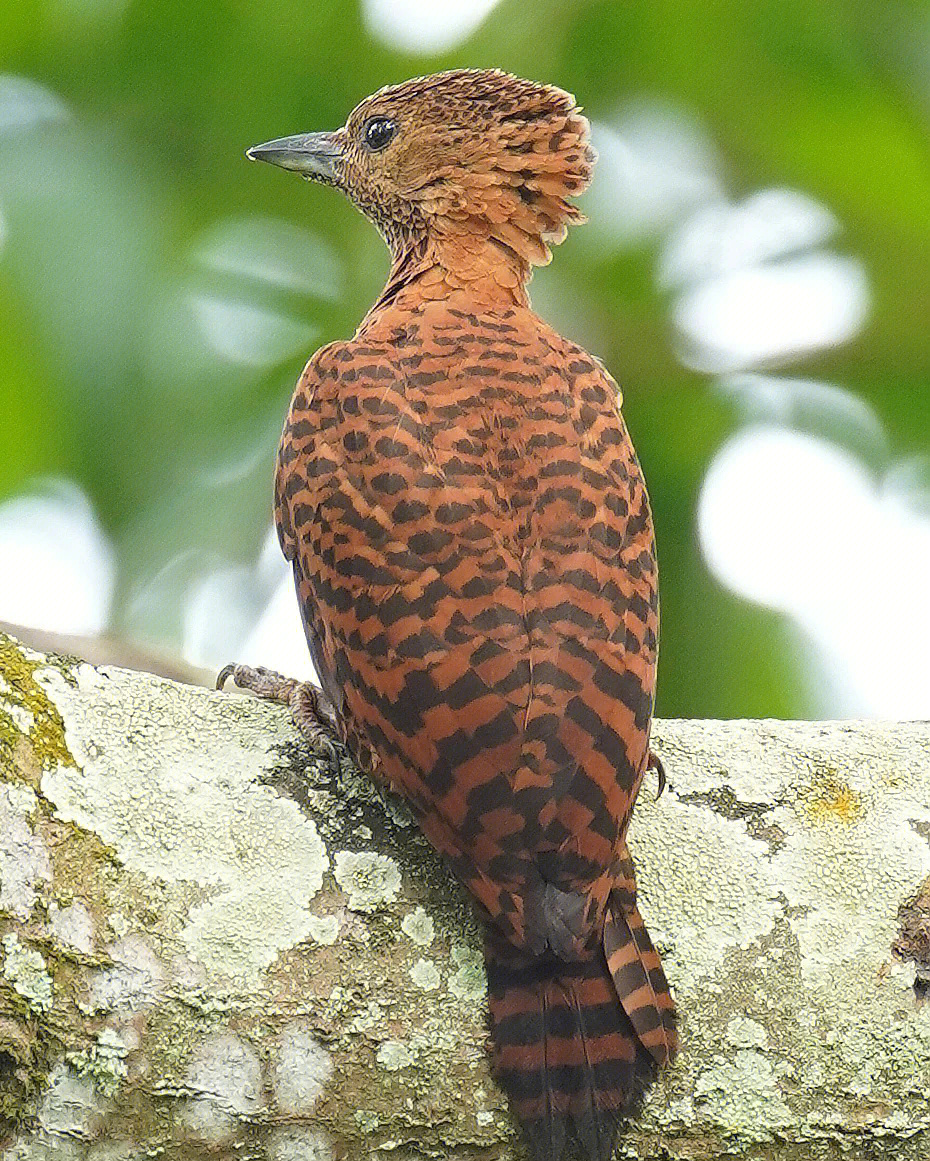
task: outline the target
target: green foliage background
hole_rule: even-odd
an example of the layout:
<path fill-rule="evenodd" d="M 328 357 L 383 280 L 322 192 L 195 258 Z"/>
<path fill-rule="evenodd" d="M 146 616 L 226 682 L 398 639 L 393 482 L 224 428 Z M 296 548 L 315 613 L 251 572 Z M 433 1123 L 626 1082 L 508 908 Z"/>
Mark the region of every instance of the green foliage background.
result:
<path fill-rule="evenodd" d="M 608 120 L 630 99 L 659 99 L 697 119 L 719 151 L 726 188 L 735 199 L 770 185 L 794 187 L 824 202 L 843 224 L 838 248 L 861 258 L 870 279 L 873 303 L 868 325 L 852 343 L 791 363 L 790 373 L 840 383 L 876 410 L 898 455 L 930 447 L 930 159 L 930 11 L 916 0 L 724 0 L 611 2 L 504 0 L 463 46 L 429 57 L 393 51 L 370 35 L 355 4 L 240 0 L 8 0 L 0 6 L 0 72 L 34 80 L 62 99 L 72 116 L 0 133 L 0 207 L 8 233 L 0 253 L 0 500 L 46 473 L 71 477 L 87 490 L 118 549 L 120 574 L 113 626 L 117 633 L 177 643 L 181 616 L 170 600 L 146 621 L 131 611 L 133 587 L 171 561 L 209 552 L 234 560 L 253 560 L 268 529 L 271 456 L 293 382 L 310 348 L 351 332 L 383 281 L 388 258 L 374 232 L 338 195 L 242 160 L 244 146 L 285 133 L 338 126 L 358 99 L 381 85 L 447 66 L 497 66 L 573 90 L 593 118 Z M 779 617 L 728 595 L 708 574 L 697 547 L 693 512 L 703 472 L 737 420 L 708 377 L 685 369 L 674 356 L 668 296 L 655 285 L 656 241 L 621 247 L 591 246 L 576 230 L 535 284 L 549 319 L 594 346 L 624 387 L 626 413 L 646 470 L 656 514 L 663 579 L 663 633 L 659 712 L 669 716 L 805 715 L 813 703 L 800 671 L 807 663 Z M 218 222 L 255 215 L 290 221 L 328 241 L 344 268 L 332 298 L 197 266 L 197 247 Z M 194 285 L 280 307 L 308 327 L 307 349 L 262 367 L 195 359 L 178 289 Z"/>

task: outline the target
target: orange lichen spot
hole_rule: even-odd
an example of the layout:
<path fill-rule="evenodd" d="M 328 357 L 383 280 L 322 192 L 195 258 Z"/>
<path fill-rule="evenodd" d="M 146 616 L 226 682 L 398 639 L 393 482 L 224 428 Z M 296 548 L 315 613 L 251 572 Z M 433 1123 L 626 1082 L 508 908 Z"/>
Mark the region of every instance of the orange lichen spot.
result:
<path fill-rule="evenodd" d="M 822 776 L 811 786 L 807 789 L 802 798 L 805 811 L 812 822 L 819 823 L 838 821 L 849 824 L 856 822 L 863 816 L 864 808 L 861 794 L 854 790 L 847 784 L 830 773 Z"/>

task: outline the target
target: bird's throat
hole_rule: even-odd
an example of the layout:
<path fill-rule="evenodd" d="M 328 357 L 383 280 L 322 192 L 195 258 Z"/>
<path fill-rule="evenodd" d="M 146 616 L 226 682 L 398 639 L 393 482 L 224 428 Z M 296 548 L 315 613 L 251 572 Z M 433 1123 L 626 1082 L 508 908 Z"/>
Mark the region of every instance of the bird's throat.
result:
<path fill-rule="evenodd" d="M 392 264 L 386 285 L 373 310 L 388 304 L 396 304 L 409 297 L 411 302 L 446 298 L 465 291 L 472 301 L 493 307 L 526 306 L 529 301 L 526 286 L 530 276 L 529 264 L 506 245 L 470 229 L 448 227 L 389 240 L 392 252 Z"/>

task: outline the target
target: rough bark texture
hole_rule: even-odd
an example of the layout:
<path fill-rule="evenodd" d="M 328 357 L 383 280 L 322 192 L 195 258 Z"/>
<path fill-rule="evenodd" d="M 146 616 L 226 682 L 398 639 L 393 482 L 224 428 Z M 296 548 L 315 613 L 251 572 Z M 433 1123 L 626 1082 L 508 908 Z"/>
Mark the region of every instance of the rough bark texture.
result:
<path fill-rule="evenodd" d="M 388 802 L 348 765 L 334 778 L 311 763 L 282 709 L 134 673 L 40 655 L 0 636 L 0 1157 L 17 1161 L 167 1159 L 489 1158 L 520 1157 L 519 1141 L 485 1064 L 482 956 L 470 908 L 396 802 Z M 623 1139 L 619 1155 L 630 1158 L 923 1159 L 930 1157 L 930 1002 L 920 1002 L 930 976 L 930 727 L 919 724 L 664 721 L 654 731 L 671 783 L 659 801 L 647 783 L 631 831 L 646 918 L 662 951 L 682 1014 L 683 1050 Z"/>

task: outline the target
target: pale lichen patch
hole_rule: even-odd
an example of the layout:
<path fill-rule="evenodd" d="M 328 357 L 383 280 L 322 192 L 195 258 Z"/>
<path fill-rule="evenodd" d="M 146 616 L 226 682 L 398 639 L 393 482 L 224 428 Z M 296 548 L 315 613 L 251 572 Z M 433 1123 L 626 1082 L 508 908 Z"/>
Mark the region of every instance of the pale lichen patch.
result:
<path fill-rule="evenodd" d="M 380 795 L 383 808 L 396 827 L 403 828 L 412 828 L 416 826 L 416 821 L 408 804 L 398 795 L 389 791 L 381 791 Z"/>
<path fill-rule="evenodd" d="M 55 939 L 61 944 L 87 955 L 92 955 L 94 948 L 94 920 L 88 908 L 82 902 L 78 901 L 63 908 L 53 904 L 49 909 L 50 928 Z"/>
<path fill-rule="evenodd" d="M 34 815 L 39 805 L 39 799 L 34 789 L 25 783 L 15 782 L 8 782 L 4 788 L 10 808 L 25 817 Z"/>
<path fill-rule="evenodd" d="M 275 961 L 281 952 L 295 946 L 312 934 L 312 916 L 308 910 L 294 905 L 294 899 L 274 884 L 262 881 L 240 886 L 236 891 L 223 894 L 191 908 L 182 938 L 189 954 L 207 967 L 246 986 Z M 262 938 L 256 938 L 256 929 L 262 929 Z"/>
<path fill-rule="evenodd" d="M 361 1109 L 354 1110 L 353 1118 L 360 1131 L 367 1135 L 376 1131 L 381 1126 L 381 1119 L 379 1115 L 373 1111 Z"/>
<path fill-rule="evenodd" d="M 823 1130 L 829 1105 L 833 1124 L 864 1130 L 861 1110 L 886 1108 L 893 1078 L 930 1072 L 930 1005 L 917 1003 L 912 976 L 891 958 L 902 903 L 930 871 L 930 848 L 918 828 L 930 819 L 930 788 L 926 776 L 930 745 L 920 727 L 822 723 L 675 723 L 660 723 L 657 745 L 669 772 L 670 790 L 659 802 L 641 795 L 631 832 L 644 914 L 664 957 L 683 1016 L 684 1049 L 675 1067 L 646 1102 L 644 1122 L 667 1128 L 671 1111 L 677 1107 L 675 1131 L 728 1140 L 735 1154 L 767 1136 Z M 930 1133 L 926 1101 L 911 1102 L 912 1131 Z M 778 842 L 755 841 L 756 826 L 763 814 L 767 830 L 778 833 Z M 708 1069 L 689 1045 L 723 1053 Z M 666 1094 L 691 1090 L 697 1099 L 667 1103 Z"/>
<path fill-rule="evenodd" d="M 126 916 L 119 911 L 112 911 L 107 918 L 107 926 L 116 938 L 120 939 L 129 934 L 131 928 Z"/>
<path fill-rule="evenodd" d="M 3 975 L 11 984 L 16 992 L 23 997 L 32 1010 L 40 1013 L 47 1012 L 52 1007 L 53 993 L 52 979 L 47 970 L 45 960 L 39 951 L 24 946 L 15 932 L 8 932 L 2 939 L 4 954 Z"/>
<path fill-rule="evenodd" d="M 900 935 L 900 907 L 928 878 L 915 848 L 898 843 L 901 820 L 929 851 L 928 734 L 918 726 L 659 723 L 657 741 L 679 801 L 642 794 L 633 825 L 646 839 L 637 851 L 644 911 L 668 961 L 682 1013 L 683 1052 L 656 1088 L 620 1151 L 626 1157 L 783 1155 L 787 1161 L 858 1155 L 922 1161 L 930 1134 L 930 1110 L 922 1080 L 930 1068 L 930 1002 L 919 1003 L 914 962 L 894 965 L 890 946 Z M 331 1161 L 327 1151 L 349 1158 L 469 1155 L 508 1156 L 518 1148 L 501 1096 L 488 1082 L 481 1000 L 434 1002 L 444 993 L 419 990 L 409 973 L 422 955 L 461 985 L 461 951 L 447 963 L 446 946 L 479 947 L 460 900 L 446 891 L 448 876 L 410 833 L 402 842 L 370 803 L 362 814 L 333 794 L 323 824 L 333 850 L 352 848 L 360 820 L 372 830 L 371 849 L 387 850 L 437 921 L 441 939 L 419 944 L 402 923 L 411 906 L 400 893 L 374 917 L 337 911 L 343 926 L 332 949 L 306 939 L 280 958 L 277 970 L 242 989 L 195 963 L 183 938 L 192 909 L 229 893 L 223 881 L 170 880 L 128 867 L 120 851 L 66 823 L 48 819 L 49 804 L 40 799 L 30 821 L 49 842 L 56 880 L 49 895 L 65 904 L 84 897 L 111 955 L 120 941 L 106 934 L 106 915 L 119 909 L 114 936 L 146 940 L 157 965 L 118 998 L 120 1034 L 138 1028 L 140 1050 L 109 1108 L 99 1090 L 86 1090 L 93 1141 L 81 1131 L 80 1102 L 71 1128 L 20 1135 L 12 1161 L 135 1161 L 136 1154 L 184 1159 L 254 1155 L 273 1161 Z M 35 1091 L 46 1083 L 47 1054 L 38 1068 L 31 1054 L 36 1040 L 57 1054 L 86 1047 L 101 1021 L 86 1018 L 83 988 L 98 965 L 61 952 L 49 907 L 48 970 L 55 976 L 55 1017 L 29 1015 L 9 985 L 6 990 L 30 1046 L 20 1058 Z M 282 1024 L 296 1015 L 333 1052 L 334 1074 L 311 1115 L 333 1134 L 318 1150 L 309 1127 L 278 1111 L 273 1082 Z M 262 1099 L 244 1114 L 208 1092 L 190 1093 L 186 1071 L 204 1036 L 229 1033 L 258 1055 Z M 232 718 L 261 721 L 265 737 L 289 730 L 284 712 L 245 701 L 227 715 L 225 700 L 190 688 L 164 713 L 177 688 L 145 679 L 153 706 L 139 704 L 138 715 L 157 719 L 146 745 L 157 745 L 175 717 L 201 715 L 210 754 L 214 729 L 238 732 Z M 688 943 L 703 918 L 738 936 L 741 916 L 764 913 L 775 902 L 770 929 L 745 944 L 735 937 L 707 974 L 687 972 Z M 828 768 L 861 799 L 859 816 L 812 818 L 802 789 Z M 682 833 L 665 811 L 687 810 L 688 851 L 710 843 L 710 868 L 678 855 Z M 14 769 L 38 786 L 37 771 L 69 763 L 45 750 L 40 761 L 14 759 Z M 830 917 L 818 949 L 816 923 L 801 927 L 819 903 L 820 875 L 826 876 L 825 910 Z M 374 1058 L 393 1039 L 412 1061 L 392 1072 Z M 727 862 L 732 841 L 738 877 L 747 862 L 755 868 L 740 884 L 747 901 L 736 900 Z M 753 841 L 753 821 L 777 820 L 780 842 Z M 334 891 L 305 910 L 318 920 L 343 901 Z M 54 710 L 42 711 L 36 699 L 34 738 L 48 727 L 54 745 Z M 0 759 L 5 755 L 11 722 L 0 713 Z M 845 943 L 860 927 L 869 931 L 860 950 Z M 28 928 L 44 939 L 38 906 Z M 884 851 L 875 836 L 884 816 L 888 838 Z M 98 738 L 90 759 L 101 764 L 107 755 Z M 203 766 L 199 774 L 210 782 L 226 773 Z M 308 818 L 323 809 L 321 800 L 302 807 Z M 12 1112 L 19 1121 L 28 1103 L 18 1097 Z M 133 1138 L 133 1152 L 105 1137 Z M 839 879 L 846 857 L 854 871 Z M 15 739 L 21 755 L 33 743 Z"/>
<path fill-rule="evenodd" d="M 456 998 L 466 1003 L 476 1003 L 482 1001 L 486 993 L 487 983 L 483 954 L 476 949 L 460 944 L 453 944 L 450 955 L 458 970 L 450 975 L 448 983 L 449 989 Z"/>
<path fill-rule="evenodd" d="M 0 713 L 5 713 L 20 732 L 26 735 L 30 733 L 35 723 L 35 717 L 28 709 L 13 702 L 0 700 Z"/>
<path fill-rule="evenodd" d="M 151 1007 L 157 1003 L 164 991 L 167 975 L 165 967 L 145 937 L 137 934 L 128 936 L 107 948 L 113 966 L 93 972 L 89 979 L 89 1006 L 91 1011 L 103 1011 L 127 1009 L 138 1010 Z"/>
<path fill-rule="evenodd" d="M 98 1092 L 106 1096 L 113 1096 L 128 1073 L 127 1057 L 131 1048 L 122 1034 L 111 1028 L 104 1028 L 93 1045 L 88 1049 L 81 1052 L 68 1054 L 66 1058 L 78 1075 L 90 1078 Z"/>
<path fill-rule="evenodd" d="M 63 718 L 68 746 L 76 764 L 60 763 L 44 775 L 41 787 L 60 817 L 93 832 L 113 848 L 126 867 L 157 879 L 209 888 L 211 895 L 193 908 L 182 937 L 188 948 L 213 974 L 252 980 L 282 952 L 310 935 L 308 902 L 319 891 L 328 860 L 316 827 L 291 800 L 279 796 L 261 780 L 277 761 L 267 730 L 267 711 L 242 698 L 192 700 L 182 687 L 136 674 L 79 666 L 74 687 L 55 670 L 44 670 L 40 681 Z M 208 752 L 202 742 L 207 734 L 212 741 Z"/>
<path fill-rule="evenodd" d="M 702 1114 L 726 1133 L 737 1132 L 745 1139 L 767 1140 L 773 1132 L 791 1123 L 794 1118 L 779 1089 L 778 1078 L 788 1069 L 783 1065 L 775 1068 L 766 1056 L 756 1050 L 739 1050 L 729 1059 L 720 1058 L 699 1075 L 695 1088 L 695 1095 Z"/>
<path fill-rule="evenodd" d="M 835 762 L 818 755 L 812 763 L 820 773 L 813 781 L 801 780 L 785 810 L 787 837 L 770 868 L 791 909 L 791 924 L 801 950 L 801 971 L 807 984 L 823 991 L 825 1001 L 840 1021 L 872 1001 L 874 985 L 872 981 L 885 963 L 896 935 L 898 909 L 902 902 L 902 884 L 919 884 L 930 872 L 930 846 L 910 825 L 915 817 L 930 821 L 930 802 L 917 809 L 913 772 L 895 761 L 893 754 L 883 754 L 838 774 Z M 790 813 L 796 821 L 792 827 L 786 820 Z M 885 776 L 893 768 L 894 780 Z"/>
<path fill-rule="evenodd" d="M 427 913 L 422 906 L 418 906 L 406 915 L 401 922 L 401 929 L 410 940 L 419 946 L 428 946 L 433 940 L 435 932 L 433 920 Z"/>
<path fill-rule="evenodd" d="M 408 1067 L 414 1063 L 415 1055 L 410 1046 L 402 1041 L 394 1039 L 390 1039 L 381 1043 L 376 1053 L 377 1064 L 388 1071 L 396 1071 Z"/>
<path fill-rule="evenodd" d="M 331 1143 L 327 1135 L 319 1129 L 302 1126 L 281 1126 L 271 1130 L 267 1151 L 269 1161 L 332 1161 L 334 1154 Z"/>
<path fill-rule="evenodd" d="M 784 765 L 771 762 L 772 732 L 766 724 L 755 721 L 729 721 L 722 731 L 717 724 L 699 720 L 677 719 L 673 721 L 657 720 L 654 724 L 652 739 L 656 750 L 663 761 L 671 788 L 677 792 L 694 793 L 714 792 L 724 785 L 729 786 L 738 801 L 750 803 L 771 803 L 777 801 L 783 785 Z M 657 803 L 648 795 L 648 783 L 637 804 L 637 810 L 664 804 L 665 794 Z M 798 771 L 804 767 L 798 762 Z"/>
<path fill-rule="evenodd" d="M 399 868 L 394 860 L 380 853 L 368 851 L 361 852 L 341 851 L 336 853 L 334 861 L 334 877 L 348 897 L 347 905 L 351 910 L 369 913 L 376 911 L 394 900 L 401 885 L 401 876 Z"/>
<path fill-rule="evenodd" d="M 409 975 L 414 984 L 423 991 L 433 991 L 439 988 L 441 983 L 441 977 L 438 969 L 434 961 L 421 957 L 409 968 Z"/>
<path fill-rule="evenodd" d="M 28 661 L 40 664 L 47 663 L 48 657 L 44 654 L 21 642 L 18 642 L 18 649 L 24 659 Z"/>
<path fill-rule="evenodd" d="M 381 1004 L 377 1000 L 373 999 L 367 1001 L 345 1025 L 346 1031 L 350 1033 L 368 1032 L 377 1027 L 384 1020 L 385 1012 Z M 334 993 L 341 993 L 339 997 L 340 1003 L 345 995 L 344 989 L 334 989 Z"/>
<path fill-rule="evenodd" d="M 628 842 L 639 872 L 640 906 L 655 941 L 666 949 L 665 962 L 670 979 L 680 989 L 693 990 L 702 977 L 712 976 L 723 963 L 730 949 L 746 948 L 769 934 L 782 910 L 777 884 L 772 882 L 765 859 L 769 852 L 766 844 L 748 835 L 744 822 L 722 817 L 711 809 L 678 800 L 670 786 L 659 802 L 650 802 L 635 815 Z M 662 849 L 661 862 L 647 856 L 655 849 Z"/>
<path fill-rule="evenodd" d="M 61 1063 L 52 1074 L 38 1114 L 39 1125 L 48 1132 L 67 1137 L 89 1137 L 99 1124 L 106 1107 L 90 1078 L 79 1076 L 67 1064 Z"/>
<path fill-rule="evenodd" d="M 764 1049 L 767 1045 L 767 1035 L 764 1027 L 756 1021 L 742 1016 L 735 1016 L 729 1020 L 726 1029 L 726 1038 L 731 1045 L 738 1048 L 751 1048 Z"/>
<path fill-rule="evenodd" d="M 27 818 L 37 808 L 37 799 L 33 790 L 24 784 L 6 783 L 0 785 L 0 910 L 6 911 L 24 922 L 30 917 L 42 886 L 50 882 L 52 878 L 51 864 L 45 843 L 34 831 Z"/>
<path fill-rule="evenodd" d="M 340 929 L 340 922 L 337 915 L 332 914 L 324 916 L 310 915 L 308 919 L 309 934 L 311 939 L 320 945 L 329 946 L 334 945 L 338 940 Z"/>
<path fill-rule="evenodd" d="M 261 1065 L 257 1053 L 246 1041 L 230 1032 L 218 1032 L 203 1037 L 197 1045 L 186 1071 L 186 1084 L 193 1096 L 184 1109 L 184 1124 L 203 1139 L 218 1142 L 226 1139 L 235 1129 L 238 1118 L 254 1116 L 264 1105 Z"/>
<path fill-rule="evenodd" d="M 298 1115 L 309 1114 L 318 1102 L 333 1071 L 332 1055 L 315 1039 L 308 1027 L 296 1021 L 287 1025 L 281 1032 L 273 1062 L 271 1083 L 277 1106 L 284 1113 Z"/>
<path fill-rule="evenodd" d="M 187 1100 L 178 1110 L 177 1117 L 183 1138 L 214 1147 L 236 1144 L 240 1129 L 239 1120 L 211 1097 L 195 1097 Z"/>

